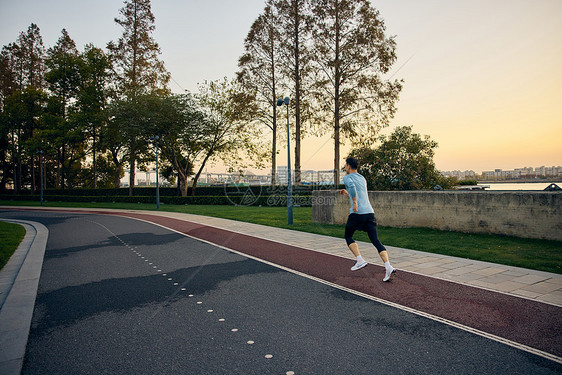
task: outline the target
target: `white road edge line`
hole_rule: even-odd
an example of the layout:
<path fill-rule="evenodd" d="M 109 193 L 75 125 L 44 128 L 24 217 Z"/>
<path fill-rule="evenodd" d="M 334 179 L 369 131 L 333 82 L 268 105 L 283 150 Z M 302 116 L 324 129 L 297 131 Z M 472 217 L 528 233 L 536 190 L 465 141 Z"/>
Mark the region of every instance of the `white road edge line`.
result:
<path fill-rule="evenodd" d="M 376 297 L 342 286 L 321 279 L 259 258 L 235 250 L 206 240 L 189 235 L 157 223 L 148 220 L 137 218 L 131 218 L 133 219 L 149 223 L 161 227 L 179 234 L 223 249 L 237 254 L 272 266 L 292 273 L 321 283 L 362 297 L 389 306 L 433 320 L 477 335 L 542 357 L 562 364 L 562 358 L 553 354 L 504 338 L 477 329 L 434 315 Z"/>

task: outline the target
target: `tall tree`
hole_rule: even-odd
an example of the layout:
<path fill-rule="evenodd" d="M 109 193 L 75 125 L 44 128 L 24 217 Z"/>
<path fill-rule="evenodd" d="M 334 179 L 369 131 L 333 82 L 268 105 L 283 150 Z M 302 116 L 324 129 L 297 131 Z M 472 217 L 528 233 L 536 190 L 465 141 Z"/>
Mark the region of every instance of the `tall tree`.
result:
<path fill-rule="evenodd" d="M 69 108 L 75 101 L 80 88 L 80 72 L 82 63 L 75 43 L 64 28 L 56 45 L 48 49 L 46 63 L 48 70 L 45 78 L 49 85 L 49 89 L 52 94 L 52 101 L 58 101 L 59 105 L 52 104 L 50 113 L 53 117 L 49 123 L 52 127 L 52 134 L 56 134 L 57 156 L 59 166 L 57 170 L 59 183 L 59 188 L 63 189 L 69 181 L 71 170 L 78 168 L 74 165 L 80 162 L 84 155 L 84 149 L 83 126 L 79 121 L 71 121 L 69 114 Z"/>
<path fill-rule="evenodd" d="M 16 77 L 15 65 L 19 48 L 16 43 L 11 43 L 7 46 L 3 46 L 0 56 L 0 162 L 1 166 L 0 187 L 0 191 L 5 190 L 8 182 L 13 180 L 14 176 L 14 172 L 10 160 L 11 155 L 9 153 L 10 139 L 9 135 L 11 131 L 10 127 L 10 123 L 5 115 L 5 106 L 7 98 L 14 94 L 18 88 Z"/>
<path fill-rule="evenodd" d="M 253 23 L 244 42 L 245 53 L 240 57 L 238 65 L 240 69 L 237 75 L 238 82 L 254 96 L 257 103 L 257 111 L 256 116 L 257 120 L 264 124 L 272 131 L 271 160 L 272 186 L 276 184 L 277 152 L 277 89 L 279 85 L 279 79 L 276 71 L 279 67 L 278 56 L 280 35 L 277 25 L 277 19 L 272 4 L 272 0 L 268 0 L 263 13 Z"/>
<path fill-rule="evenodd" d="M 102 133 L 102 128 L 108 124 L 106 109 L 109 96 L 109 74 L 111 66 L 108 58 L 102 50 L 89 43 L 80 57 L 82 61 L 80 72 L 80 87 L 77 97 L 76 110 L 74 115 L 85 127 L 85 131 L 91 143 L 92 165 L 92 185 L 95 190 L 97 187 L 97 151 L 104 151 L 103 144 L 100 140 Z"/>
<path fill-rule="evenodd" d="M 44 62 L 45 50 L 39 28 L 33 22 L 25 32 L 21 32 L 16 42 L 3 47 L 0 59 L 0 103 L 3 115 L 0 143 L 7 146 L 0 151 L 3 166 L 1 185 L 5 186 L 8 177 L 13 179 L 16 190 L 19 191 L 23 187 L 25 168 L 29 165 L 32 172 L 34 166 L 33 157 L 27 153 L 26 143 L 32 136 L 40 115 L 37 109 L 41 108 L 40 98 L 43 94 L 39 91 L 44 88 L 44 76 L 45 66 Z M 18 115 L 15 110 L 22 110 Z"/>
<path fill-rule="evenodd" d="M 18 38 L 17 43 L 19 51 L 18 74 L 19 76 L 20 90 L 22 90 L 26 87 L 31 86 L 38 90 L 44 88 L 45 58 L 45 50 L 39 28 L 37 25 L 32 23 L 28 28 L 27 33 L 22 32 Z"/>
<path fill-rule="evenodd" d="M 278 0 L 276 5 L 281 32 L 281 45 L 280 49 L 284 62 L 281 66 L 285 78 L 289 83 L 288 85 L 294 96 L 292 102 L 295 118 L 295 155 L 294 178 L 296 185 L 301 183 L 301 139 L 303 135 L 303 125 L 307 119 L 306 82 L 310 72 L 312 56 L 308 47 L 312 21 L 309 8 L 311 0 Z"/>
<path fill-rule="evenodd" d="M 200 133 L 202 137 L 199 142 L 202 151 L 197 161 L 199 167 L 193 179 L 192 194 L 194 195 L 198 180 L 208 162 L 219 158 L 224 162 L 233 166 L 238 164 L 243 159 L 240 154 L 244 153 L 258 166 L 263 167 L 261 162 L 265 157 L 260 143 L 261 135 L 258 128 L 252 126 L 251 120 L 248 116 L 255 113 L 255 109 L 250 107 L 253 103 L 245 91 L 241 89 L 235 81 L 225 80 L 215 81 L 199 85 L 199 91 L 196 97 L 198 107 L 202 114 L 201 126 L 205 127 Z"/>
<path fill-rule="evenodd" d="M 39 122 L 42 115 L 45 100 L 45 96 L 43 90 L 37 90 L 31 86 L 21 91 L 17 91 L 6 99 L 2 114 L 2 122 L 5 127 L 8 139 L 8 146 L 9 160 L 10 164 L 13 169 L 13 177 L 15 190 L 19 193 L 24 185 L 24 184 L 33 182 L 27 177 L 33 176 L 33 161 L 35 156 L 29 146 L 34 133 L 39 127 Z"/>
<path fill-rule="evenodd" d="M 162 158 L 168 161 L 173 171 L 177 174 L 178 180 L 178 187 L 182 196 L 187 196 L 188 186 L 188 180 L 193 174 L 196 162 L 205 151 L 205 140 L 208 123 L 204 122 L 203 114 L 199 109 L 196 101 L 193 96 L 189 95 L 172 95 L 164 98 L 161 107 L 162 114 L 159 122 L 160 130 L 158 133 L 161 138 L 159 142 L 162 152 Z"/>
<path fill-rule="evenodd" d="M 127 141 L 122 128 L 122 120 L 127 119 L 121 113 L 123 109 L 122 106 L 125 105 L 126 101 L 117 99 L 110 102 L 106 110 L 108 122 L 107 125 L 101 128 L 100 142 L 101 140 L 100 148 L 107 150 L 107 159 L 110 159 L 114 166 L 113 185 L 116 189 L 120 187 L 120 180 L 124 174 L 124 169 L 127 155 L 126 148 Z"/>
<path fill-rule="evenodd" d="M 312 0 L 316 24 L 313 30 L 313 50 L 316 57 L 313 61 L 317 68 L 314 91 L 318 108 L 315 112 L 323 116 L 322 121 L 332 117 L 331 126 L 321 130 L 333 129 L 334 142 L 334 183 L 339 185 L 340 165 L 340 144 L 342 137 L 366 144 L 371 143 L 380 129 L 388 125 L 396 110 L 395 106 L 402 84 L 396 80 L 392 82 L 382 77 L 396 60 L 395 50 L 396 44 L 393 38 L 385 36 L 385 26 L 379 12 L 373 8 L 368 0 Z"/>
<path fill-rule="evenodd" d="M 116 43 L 111 42 L 107 45 L 114 67 L 116 74 L 117 90 L 120 95 L 134 101 L 137 96 L 151 92 L 163 94 L 169 91 L 167 87 L 170 77 L 164 66 L 163 62 L 158 59 L 161 50 L 153 37 L 155 19 L 151 9 L 150 0 L 126 0 L 124 7 L 120 9 L 121 18 L 115 18 L 115 22 L 123 28 L 123 33 Z M 129 138 L 128 146 L 130 174 L 129 195 L 132 195 L 135 182 L 135 174 L 136 160 L 139 154 L 139 150 L 142 146 L 136 136 L 136 130 Z"/>
<path fill-rule="evenodd" d="M 109 115 L 110 121 L 109 126 L 105 129 L 103 134 L 105 146 L 111 151 L 113 161 L 119 169 L 125 158 L 131 158 L 131 149 L 134 151 L 134 161 L 141 155 L 147 152 L 148 148 L 148 137 L 155 135 L 151 128 L 153 122 L 149 121 L 151 113 L 147 110 L 156 108 L 151 102 L 156 101 L 157 94 L 143 94 L 138 95 L 134 98 L 120 98 L 112 101 L 109 106 Z M 132 195 L 131 188 L 128 193 Z"/>
<path fill-rule="evenodd" d="M 0 108 L 2 108 L 4 103 L 5 98 L 9 96 L 19 89 L 21 90 L 21 86 L 17 84 L 16 75 L 16 62 L 20 54 L 19 51 L 19 46 L 15 43 L 11 43 L 8 45 L 3 47 L 0 56 Z"/>

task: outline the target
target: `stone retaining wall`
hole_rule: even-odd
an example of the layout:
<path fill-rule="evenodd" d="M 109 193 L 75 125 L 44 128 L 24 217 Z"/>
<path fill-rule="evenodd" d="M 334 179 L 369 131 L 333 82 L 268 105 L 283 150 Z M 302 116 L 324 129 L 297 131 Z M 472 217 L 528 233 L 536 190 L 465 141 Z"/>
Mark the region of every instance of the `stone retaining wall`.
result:
<path fill-rule="evenodd" d="M 517 192 L 469 191 L 392 191 L 369 191 L 369 198 L 374 209 L 378 224 L 382 226 L 401 227 L 423 227 L 472 233 L 488 233 L 509 235 L 527 238 L 548 239 L 562 241 L 562 192 L 526 191 Z M 335 190 L 313 192 L 313 222 L 336 224 L 345 224 L 349 211 L 349 199 Z"/>

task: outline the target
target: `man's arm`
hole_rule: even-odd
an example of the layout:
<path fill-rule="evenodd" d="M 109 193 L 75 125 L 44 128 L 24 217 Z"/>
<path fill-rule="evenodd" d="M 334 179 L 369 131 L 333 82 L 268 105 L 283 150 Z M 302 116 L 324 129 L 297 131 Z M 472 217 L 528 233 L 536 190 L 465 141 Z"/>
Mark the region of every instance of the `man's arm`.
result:
<path fill-rule="evenodd" d="M 357 196 L 353 196 L 355 197 L 352 197 L 353 205 L 352 210 L 353 208 L 353 212 L 358 212 L 358 209 Z"/>

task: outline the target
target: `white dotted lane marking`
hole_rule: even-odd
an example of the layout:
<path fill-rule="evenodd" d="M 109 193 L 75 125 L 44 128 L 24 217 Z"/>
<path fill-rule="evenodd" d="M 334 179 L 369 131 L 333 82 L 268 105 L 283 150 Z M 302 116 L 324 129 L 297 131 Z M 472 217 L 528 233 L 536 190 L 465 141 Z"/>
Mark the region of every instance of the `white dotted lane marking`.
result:
<path fill-rule="evenodd" d="M 287 370 L 286 375 L 295 375 L 295 372 L 293 371 L 288 371 Z"/>
<path fill-rule="evenodd" d="M 114 236 L 118 238 L 121 243 L 129 249 L 135 254 L 142 259 L 155 270 L 159 267 L 153 265 L 155 264 L 149 261 L 149 259 L 144 256 L 133 247 L 126 243 L 120 238 L 114 234 Z M 254 345 L 256 341 L 249 340 L 245 343 L 248 345 Z M 269 359 L 273 358 L 273 354 L 265 354 L 265 358 Z M 287 371 L 285 375 L 295 375 L 294 371 Z M 239 332 L 239 328 L 233 328 L 230 330 L 234 333 Z M 225 322 L 226 318 L 221 318 L 217 320 L 220 322 Z M 212 309 L 208 309 L 206 313 L 212 313 L 215 311 Z M 202 305 L 204 301 L 197 301 L 197 305 Z M 179 283 L 178 282 L 174 282 L 173 285 L 178 287 Z M 169 277 L 166 279 L 169 281 L 173 281 L 173 278 Z M 165 273 L 161 273 L 163 277 L 169 276 Z M 181 290 L 186 292 L 186 288 L 182 287 Z M 163 271 L 159 269 L 157 271 L 159 274 Z M 194 294 L 189 294 L 189 297 L 194 297 Z M 108 229 L 112 234 L 112 232 Z"/>

